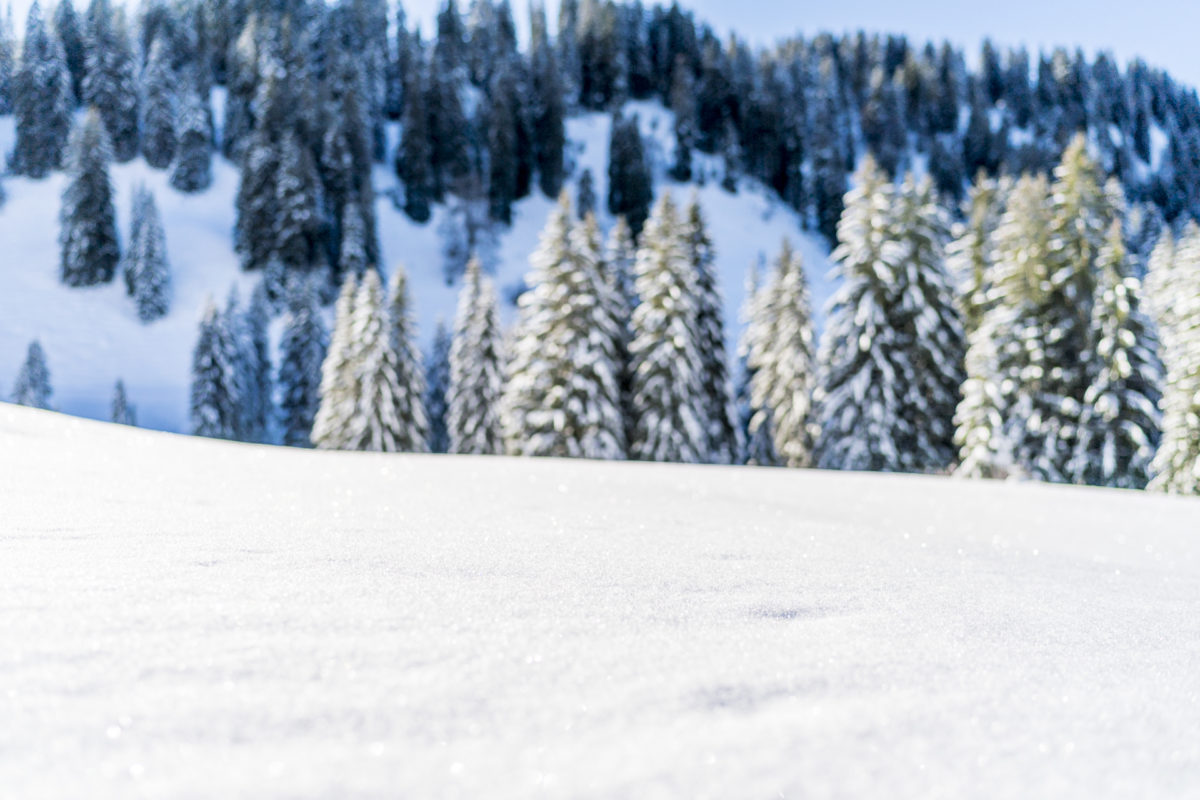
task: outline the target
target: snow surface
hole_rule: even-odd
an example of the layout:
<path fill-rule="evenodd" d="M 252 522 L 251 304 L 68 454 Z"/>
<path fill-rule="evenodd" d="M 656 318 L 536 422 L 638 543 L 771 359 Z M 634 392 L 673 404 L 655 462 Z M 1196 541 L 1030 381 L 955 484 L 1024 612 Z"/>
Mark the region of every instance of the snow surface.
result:
<path fill-rule="evenodd" d="M 487 458 L 330 454 L 221 443 L 130 429 L 0 404 L 0 796 L 19 798 L 619 798 L 1066 798 L 1197 797 L 1200 787 L 1200 501 L 1101 490 L 817 472 Z"/>
<path fill-rule="evenodd" d="M 207 297 L 222 303 L 235 283 L 246 300 L 257 276 L 241 274 L 232 244 L 239 170 L 217 155 L 213 158 L 214 186 L 200 195 L 183 195 L 168 185 L 169 172 L 149 168 L 141 159 L 112 167 L 119 233 L 127 239 L 132 190 L 142 181 L 154 192 L 162 215 L 174 288 L 170 315 L 148 326 L 140 323 L 120 281 L 94 289 L 72 289 L 59 284 L 58 212 L 67 177 L 59 172 L 42 181 L 11 177 L 2 181 L 7 200 L 0 208 L 0 238 L 5 256 L 0 268 L 0 399 L 7 399 L 30 340 L 39 337 L 46 352 L 57 410 L 107 420 L 114 383 L 123 378 L 141 426 L 186 432 L 191 356 Z M 762 257 L 772 258 L 787 235 L 806 259 L 816 306 L 829 296 L 827 248 L 820 239 L 801 230 L 799 218 L 758 183 L 744 179 L 736 197 L 720 189 L 717 160 L 699 154 L 695 162 L 715 175 L 697 190 L 712 228 L 731 350 L 737 338 L 747 268 Z M 438 318 L 453 322 L 459 286 L 448 287 L 444 280 L 440 227 L 449 210 L 435 205 L 432 221 L 418 226 L 395 208 L 390 194 L 399 184 L 390 166 L 375 167 L 376 206 L 385 273 L 402 263 L 409 273 L 414 312 L 423 346 L 431 343 Z M 496 279 L 503 300 L 511 297 L 529 269 L 528 259 L 555 201 L 536 193 L 514 206 L 514 227 L 502 233 Z M 607 195 L 607 155 L 610 117 L 602 113 L 569 118 L 567 130 L 575 170 L 567 185 L 573 194 L 578 174 L 590 167 L 601 207 Z M 631 103 L 626 113 L 638 112 L 655 164 L 656 192 L 669 190 L 684 202 L 692 190 L 666 177 L 673 139 L 672 115 L 656 103 Z M 0 153 L 11 152 L 15 137 L 12 116 L 0 118 Z M 224 93 L 218 88 L 213 97 L 218 120 L 223 109 Z M 501 315 L 505 324 L 513 322 L 515 309 L 506 302 Z M 614 221 L 603 212 L 600 219 L 606 230 Z M 394 143 L 399 133 L 394 124 L 389 132 Z"/>

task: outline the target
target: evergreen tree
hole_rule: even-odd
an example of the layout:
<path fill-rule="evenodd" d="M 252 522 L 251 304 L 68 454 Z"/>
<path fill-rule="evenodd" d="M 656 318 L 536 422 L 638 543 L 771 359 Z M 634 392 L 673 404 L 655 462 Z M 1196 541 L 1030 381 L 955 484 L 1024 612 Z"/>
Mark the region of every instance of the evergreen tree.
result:
<path fill-rule="evenodd" d="M 316 448 L 330 450 L 351 450 L 351 429 L 356 415 L 359 392 L 357 341 L 355 337 L 354 324 L 359 287 L 356 275 L 348 274 L 344 278 L 340 294 L 335 307 L 334 328 L 321 370 L 320 401 L 311 434 L 311 442 Z"/>
<path fill-rule="evenodd" d="M 1003 198 L 1012 187 L 989 179 L 980 172 L 967 200 L 968 212 L 966 221 L 955 225 L 953 241 L 947 246 L 947 266 L 958 287 L 959 306 L 966 334 L 970 336 L 979 326 L 987 306 L 988 278 L 992 258 L 991 238 L 998 224 L 1003 208 Z"/>
<path fill-rule="evenodd" d="M 739 461 L 744 464 L 762 466 L 778 466 L 780 461 L 774 447 L 774 433 L 770 408 L 755 404 L 753 392 L 756 370 L 751 364 L 751 353 L 769 353 L 771 341 L 769 330 L 773 316 L 768 303 L 772 296 L 764 287 L 759 287 L 759 264 L 754 262 L 749 269 L 746 284 L 746 297 L 742 309 L 743 332 L 739 345 L 740 374 L 737 395 L 739 410 L 739 423 L 742 433 L 743 449 Z M 811 407 L 811 387 L 809 401 Z"/>
<path fill-rule="evenodd" d="M 410 90 L 406 94 L 406 102 L 403 114 L 402 133 L 395 160 L 395 171 L 403 184 L 404 198 L 403 209 L 410 219 L 419 223 L 426 223 L 431 217 L 430 205 L 437 197 L 436 181 L 431 168 L 432 152 L 426 107 L 426 93 L 422 76 L 423 70 L 417 65 Z"/>
<path fill-rule="evenodd" d="M 768 442 L 756 442 L 749 452 L 751 464 L 772 465 L 777 460 L 790 467 L 812 466 L 815 433 L 811 407 L 817 382 L 814 365 L 815 343 L 807 282 L 802 260 L 785 239 L 770 279 L 751 302 L 749 326 L 754 332 L 747 334 L 746 364 L 750 374 L 750 407 L 754 410 L 749 422 L 749 439 L 759 440 L 769 437 Z"/>
<path fill-rule="evenodd" d="M 1157 405 L 1161 397 L 1161 370 L 1151 327 L 1140 308 L 1140 283 L 1132 277 L 1120 221 L 1114 221 L 1097 261 L 1099 283 L 1093 312 L 1099 370 L 1085 394 L 1080 436 L 1072 466 L 1074 482 L 1118 488 L 1144 489 L 1151 477 L 1151 465 L 1160 439 L 1161 417 Z"/>
<path fill-rule="evenodd" d="M 696 90 L 694 76 L 685 56 L 679 53 L 675 59 L 670 96 L 670 106 L 674 116 L 675 150 L 674 160 L 671 170 L 671 177 L 680 182 L 690 181 L 692 177 L 692 154 L 696 142 L 698 124 L 696 102 Z"/>
<path fill-rule="evenodd" d="M 341 227 L 342 235 L 339 251 L 339 272 L 343 275 L 352 275 L 360 279 L 367 269 L 369 264 L 366 226 L 361 208 L 357 203 L 351 202 L 344 208 Z"/>
<path fill-rule="evenodd" d="M 1023 177 L 1013 186 L 1003 215 L 993 235 L 993 254 L 986 273 L 987 299 L 979 323 L 969 336 L 966 364 L 967 375 L 956 417 L 955 441 L 961 454 L 957 473 L 971 477 L 1032 477 L 1033 463 L 1042 450 L 1037 440 L 1044 416 L 1041 386 L 1049 370 L 1043 340 L 1041 297 L 1048 280 L 1050 212 L 1046 179 L 1039 177 Z"/>
<path fill-rule="evenodd" d="M 821 347 L 822 383 L 817 406 L 821 430 L 817 465 L 828 468 L 892 471 L 937 471 L 947 469 L 953 456 L 951 420 L 962 380 L 963 339 L 942 254 L 948 225 L 927 179 L 919 183 L 910 178 L 898 192 L 868 158 L 856 177 L 857 188 L 847 195 L 846 210 L 838 229 L 840 244 L 834 255 L 842 285 L 834 296 L 825 339 Z"/>
<path fill-rule="evenodd" d="M 664 192 L 646 224 L 636 262 L 636 289 L 641 301 L 632 314 L 632 340 L 630 348 L 632 379 L 630 404 L 633 416 L 630 449 L 632 458 L 650 461 L 702 462 L 708 455 L 709 438 L 704 423 L 707 400 L 704 390 L 703 362 L 696 335 L 695 270 L 689 261 L 683 231 L 670 195 Z"/>
<path fill-rule="evenodd" d="M 116 424 L 136 426 L 136 407 L 129 403 L 123 381 L 118 379 L 115 385 L 111 406 L 110 421 Z"/>
<path fill-rule="evenodd" d="M 491 455 L 504 453 L 503 434 L 500 423 L 499 410 L 502 388 L 502 336 L 499 324 L 496 293 L 491 281 L 483 275 L 479 261 L 473 258 L 468 266 L 459 301 L 449 359 L 450 374 L 446 395 L 447 413 L 448 453 Z"/>
<path fill-rule="evenodd" d="M 132 211 L 132 228 L 128 247 L 123 259 L 123 271 L 127 294 L 134 299 L 139 319 L 143 322 L 150 322 L 165 316 L 169 309 L 170 280 L 163 225 L 153 195 L 143 186 L 135 190 Z"/>
<path fill-rule="evenodd" d="M 1160 332 L 1166 375 L 1161 403 L 1162 417 L 1162 441 L 1152 464 L 1153 479 L 1149 488 L 1174 494 L 1200 495 L 1200 228 L 1190 222 L 1178 244 L 1167 234 L 1154 250 L 1148 282 L 1153 308 Z"/>
<path fill-rule="evenodd" d="M 311 278 L 300 278 L 290 283 L 287 301 L 287 311 L 280 346 L 280 361 L 277 379 L 279 390 L 279 419 L 283 445 L 293 447 L 310 447 L 314 422 L 320 402 L 321 372 L 326 353 L 326 333 L 319 310 L 316 289 Z"/>
<path fill-rule="evenodd" d="M 82 84 L 85 68 L 85 48 L 78 18 L 71 0 L 59 0 L 55 8 L 53 19 L 55 33 L 61 45 L 65 63 L 71 78 L 72 98 L 82 98 Z"/>
<path fill-rule="evenodd" d="M 609 180 L 607 204 L 609 212 L 615 216 L 624 216 L 637 237 L 645 223 L 653 198 L 653 188 L 650 170 L 645 158 L 644 148 L 636 115 L 628 120 L 617 113 L 612 120 L 609 149 Z"/>
<path fill-rule="evenodd" d="M 686 252 L 695 280 L 692 290 L 695 298 L 695 324 L 698 350 L 701 357 L 701 379 L 705 400 L 702 419 L 708 438 L 706 461 L 722 464 L 733 464 L 739 451 L 739 446 L 726 352 L 721 293 L 716 281 L 715 254 L 698 198 L 694 195 L 684 213 L 682 233 Z"/>
<path fill-rule="evenodd" d="M 213 145 L 209 121 L 211 112 L 206 101 L 195 91 L 187 91 L 182 95 L 178 123 L 179 131 L 175 158 L 170 178 L 170 185 L 181 192 L 190 193 L 201 192 L 211 186 L 213 178 L 211 165 Z"/>
<path fill-rule="evenodd" d="M 450 381 L 450 353 L 452 346 L 452 337 L 443 320 L 439 318 L 436 330 L 432 349 L 427 356 L 425 365 L 426 385 L 425 409 L 429 425 L 429 443 L 430 453 L 445 453 L 449 451 L 450 442 L 447 424 L 448 402 L 447 394 Z"/>
<path fill-rule="evenodd" d="M 13 25 L 11 5 L 8 5 L 0 19 L 0 115 L 5 115 L 13 112 L 13 104 L 14 80 L 17 67 L 17 44 Z"/>
<path fill-rule="evenodd" d="M 202 318 L 198 340 L 193 353 L 191 395 L 191 425 L 193 435 L 227 439 L 238 439 L 242 424 L 242 414 L 237 375 L 238 361 L 237 343 L 224 318 L 210 299 Z"/>
<path fill-rule="evenodd" d="M 618 217 L 610 232 L 605 261 L 612 284 L 616 287 L 621 304 L 631 311 L 637 304 L 637 299 L 633 276 L 637 253 L 632 231 L 624 217 Z"/>
<path fill-rule="evenodd" d="M 566 113 L 564 80 L 557 54 L 549 39 L 544 6 L 539 4 L 531 10 L 531 41 L 530 52 L 533 111 L 532 116 L 532 133 L 540 190 L 548 197 L 556 197 L 561 190 L 564 177 L 564 154 L 566 139 L 564 122 Z"/>
<path fill-rule="evenodd" d="M 585 219 L 587 215 L 595 213 L 597 200 L 595 195 L 594 178 L 590 168 L 584 168 L 580 175 L 577 185 L 576 196 L 576 209 L 579 220 Z"/>
<path fill-rule="evenodd" d="M 50 382 L 50 374 L 43 349 L 39 341 L 35 339 L 29 345 L 26 358 L 17 376 L 12 395 L 12 402 L 19 405 L 48 410 L 52 408 L 50 401 L 52 390 Z"/>
<path fill-rule="evenodd" d="M 107 137 L 97 111 L 91 110 L 72 132 L 70 147 L 70 182 L 64 192 L 60 216 L 60 243 L 61 247 L 60 278 L 67 286 L 85 286 L 110 282 L 113 278 L 120 258 L 113 203 L 113 192 L 107 169 L 110 153 Z"/>
<path fill-rule="evenodd" d="M 572 229 L 570 201 L 564 192 L 541 235 L 539 247 L 531 257 L 530 290 L 522 295 L 502 406 L 502 416 L 508 453 L 519 455 L 617 459 L 624 456 L 625 442 L 615 345 L 618 335 L 599 258 L 599 236 L 594 219 L 587 220 L 576 230 Z"/>
<path fill-rule="evenodd" d="M 425 415 L 424 400 L 426 390 L 421 356 L 417 343 L 417 330 L 410 311 L 410 301 L 407 289 L 407 277 L 403 267 L 398 266 L 389 285 L 387 314 L 390 332 L 389 347 L 395 353 L 397 378 L 400 391 L 395 397 L 397 414 L 401 424 L 396 437 L 397 450 L 407 452 L 428 452 L 428 421 Z"/>
<path fill-rule="evenodd" d="M 243 441 L 266 442 L 269 434 L 268 427 L 273 414 L 273 371 L 270 355 L 269 327 L 271 319 L 268 295 L 264 284 L 261 280 L 252 292 L 249 304 L 241 320 L 241 330 L 244 336 L 242 345 L 243 383 L 244 393 L 242 405 L 245 415 Z"/>
<path fill-rule="evenodd" d="M 177 142 L 175 125 L 174 86 L 176 81 L 163 38 L 158 38 L 152 46 L 142 77 L 142 97 L 140 105 L 142 138 L 141 149 L 147 164 L 157 169 L 166 169 L 175 157 Z"/>
<path fill-rule="evenodd" d="M 46 28 L 37 0 L 30 7 L 18 70 L 14 78 L 12 102 L 16 118 L 16 146 L 8 161 L 12 173 L 33 178 L 44 178 L 51 170 L 62 168 L 65 148 L 71 127 L 71 113 L 74 103 L 71 86 L 71 78 L 60 43 Z"/>
<path fill-rule="evenodd" d="M 131 160 L 139 151 L 139 107 L 134 58 L 125 21 L 123 9 L 113 9 L 109 0 L 93 0 L 88 8 L 85 44 L 85 68 L 82 86 L 82 98 L 85 105 L 99 110 L 112 144 L 114 160 L 121 163 Z"/>

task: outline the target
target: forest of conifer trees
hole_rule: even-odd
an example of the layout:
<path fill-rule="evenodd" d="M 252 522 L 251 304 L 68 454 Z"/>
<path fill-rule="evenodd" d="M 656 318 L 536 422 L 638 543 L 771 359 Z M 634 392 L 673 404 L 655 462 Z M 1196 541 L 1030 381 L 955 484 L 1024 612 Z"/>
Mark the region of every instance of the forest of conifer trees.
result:
<path fill-rule="evenodd" d="M 60 218 L 61 282 L 80 288 L 123 279 L 135 313 L 147 325 L 171 311 L 171 271 L 154 194 L 138 191 L 128 238 L 118 233 L 108 167 L 137 158 L 170 175 L 171 192 L 205 192 L 217 157 L 239 169 L 233 242 L 243 270 L 262 276 L 244 308 L 238 296 L 206 310 L 193 354 L 192 431 L 199 435 L 335 449 L 530 455 L 946 473 L 1200 493 L 1200 127 L 1198 94 L 1147 64 L 1060 50 L 1039 54 L 984 45 L 973 71 L 958 48 L 879 35 L 794 37 L 768 49 L 720 37 L 679 6 L 564 0 L 555 29 L 535 5 L 528 35 L 518 35 L 508 1 L 472 0 L 464 13 L 448 0 L 428 36 L 385 0 L 150 0 L 135 7 L 94 0 L 81 13 L 65 0 L 45 12 L 35 2 L 19 42 L 9 19 L 0 32 L 0 109 L 16 121 L 9 172 L 32 179 L 67 171 Z M 838 287 L 822 330 L 815 329 L 802 259 L 788 242 L 762 243 L 778 253 L 765 275 L 754 268 L 736 368 L 724 345 L 737 321 L 723 319 L 704 207 L 658 185 L 629 100 L 657 101 L 673 112 L 668 177 L 675 185 L 704 180 L 696 154 L 715 157 L 727 192 L 749 179 L 766 187 L 832 248 Z M 446 263 L 432 266 L 461 289 L 458 313 L 431 355 L 419 354 L 404 267 L 381 263 L 375 196 L 384 191 L 417 224 L 446 207 Z M 542 232 L 511 331 L 501 330 L 493 271 L 498 232 L 512 224 L 514 203 L 534 194 L 561 198 Z M 572 113 L 611 113 L 606 198 L 596 198 L 591 172 L 574 173 L 564 126 Z M 16 384 L 15 401 L 50 406 L 48 356 L 35 341 Z M 131 423 L 131 407 L 119 382 L 112 418 Z M 279 315 L 286 320 L 275 366 L 268 328 Z M 375 164 L 389 164 L 396 186 L 375 186 Z M 214 86 L 223 89 L 223 114 L 213 106 Z"/>

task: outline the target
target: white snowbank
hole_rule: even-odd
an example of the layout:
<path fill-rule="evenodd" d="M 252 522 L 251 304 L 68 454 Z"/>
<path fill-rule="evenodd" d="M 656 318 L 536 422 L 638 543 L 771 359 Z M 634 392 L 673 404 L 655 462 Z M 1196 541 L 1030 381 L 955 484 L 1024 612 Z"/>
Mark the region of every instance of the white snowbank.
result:
<path fill-rule="evenodd" d="M 500 459 L 327 454 L 226 444 L 115 427 L 0 405 L 0 795 L 23 798 L 617 798 L 891 798 L 1193 798 L 1200 783 L 1200 503 L 1143 494 L 855 474 Z"/>

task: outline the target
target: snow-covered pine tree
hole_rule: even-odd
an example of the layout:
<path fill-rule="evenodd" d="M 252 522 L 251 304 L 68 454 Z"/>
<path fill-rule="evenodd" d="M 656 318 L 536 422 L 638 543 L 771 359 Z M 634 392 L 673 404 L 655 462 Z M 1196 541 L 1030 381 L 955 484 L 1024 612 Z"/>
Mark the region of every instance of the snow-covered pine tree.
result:
<path fill-rule="evenodd" d="M 695 271 L 688 258 L 681 223 L 669 193 L 664 193 L 656 204 L 644 228 L 635 266 L 635 285 L 640 301 L 632 316 L 631 369 L 632 373 L 630 402 L 632 414 L 630 453 L 633 458 L 649 461 L 701 462 L 708 456 L 708 434 L 703 423 L 706 409 L 702 361 L 696 335 Z"/>
<path fill-rule="evenodd" d="M 77 101 L 82 95 L 82 82 L 85 66 L 85 49 L 78 18 L 72 0 L 61 0 L 54 6 L 53 19 L 53 28 L 62 48 L 65 64 L 71 77 L 72 97 Z"/>
<path fill-rule="evenodd" d="M 565 124 L 566 106 L 564 81 L 556 51 L 549 37 L 544 7 L 539 4 L 531 13 L 530 76 L 533 97 L 532 136 L 535 153 L 539 188 L 548 197 L 555 197 L 561 191 L 564 175 Z"/>
<path fill-rule="evenodd" d="M 815 401 L 820 431 L 817 448 L 817 466 L 828 469 L 897 471 L 903 469 L 910 430 L 903 416 L 908 390 L 905 338 L 892 319 L 897 303 L 897 277 L 884 257 L 884 245 L 893 234 L 890 223 L 896 190 L 868 155 L 856 173 L 853 190 L 846 195 L 844 212 L 837 227 L 838 247 L 834 250 L 835 272 L 842 282 L 831 301 L 826 328 L 819 351 L 820 384 Z"/>
<path fill-rule="evenodd" d="M 193 353 L 191 395 L 191 428 L 194 435 L 228 439 L 238 439 L 242 426 L 242 413 L 237 376 L 239 355 L 236 342 L 224 318 L 210 298 L 201 322 L 198 340 Z"/>
<path fill-rule="evenodd" d="M 354 329 L 358 291 L 356 275 L 345 275 L 335 310 L 334 329 L 321 370 L 320 401 L 311 434 L 312 444 L 319 449 L 332 450 L 351 449 L 350 429 L 356 415 L 359 391 L 357 368 L 358 364 L 357 345 Z"/>
<path fill-rule="evenodd" d="M 582 224 L 578 232 L 573 230 L 569 197 L 563 192 L 541 235 L 540 244 L 530 259 L 529 291 L 522 295 L 502 404 L 502 415 L 507 451 L 516 455 L 619 459 L 625 454 L 625 435 L 614 341 L 618 338 L 605 296 L 609 289 L 598 262 L 599 234 L 593 219 Z"/>
<path fill-rule="evenodd" d="M 106 132 L 98 114 L 93 108 L 72 131 L 70 146 L 70 181 L 63 195 L 60 216 L 60 243 L 61 249 L 60 278 L 67 286 L 86 286 L 109 282 L 113 279 L 120 257 L 113 202 L 113 191 L 108 172 L 110 153 Z"/>
<path fill-rule="evenodd" d="M 612 118 L 609 147 L 609 178 L 607 204 L 609 212 L 615 216 L 624 216 L 636 236 L 640 234 L 654 197 L 651 172 L 646 160 L 637 116 L 627 119 L 618 113 Z"/>
<path fill-rule="evenodd" d="M 160 36 L 153 42 L 142 76 L 142 95 L 140 104 L 141 120 L 141 151 L 148 165 L 157 169 L 166 169 L 175 157 L 176 145 L 174 86 L 176 78 L 172 69 L 164 38 Z"/>
<path fill-rule="evenodd" d="M 986 281 L 989 288 L 981 321 L 969 338 L 966 362 L 967 376 L 955 418 L 960 463 L 956 473 L 969 477 L 1033 477 L 1035 460 L 1042 451 L 1040 440 L 1042 421 L 1048 413 L 1041 387 L 1048 368 L 1043 340 L 1041 300 L 1047 284 L 1050 259 L 1048 182 L 1041 176 L 1025 176 L 1015 183 L 993 237 L 993 254 Z"/>
<path fill-rule="evenodd" d="M 682 231 L 686 254 L 692 268 L 695 280 L 692 290 L 695 298 L 697 344 L 701 358 L 701 380 L 705 397 L 702 421 L 707 432 L 708 446 L 706 461 L 719 464 L 733 464 L 740 448 L 731 391 L 730 377 L 726 354 L 722 296 L 716 280 L 714 250 L 698 197 L 694 193 L 684 213 Z"/>
<path fill-rule="evenodd" d="M 960 399 L 960 388 L 965 379 L 964 362 L 966 346 L 962 320 L 955 303 L 954 283 L 945 263 L 945 245 L 949 238 L 950 223 L 928 177 L 917 180 L 910 174 L 901 186 L 892 209 L 893 234 L 883 247 L 883 258 L 896 279 L 891 288 L 895 293 L 893 324 L 903 337 L 902 362 L 907 371 L 900 374 L 907 384 L 902 415 L 908 429 L 907 444 L 902 454 L 902 468 L 910 472 L 945 472 L 955 460 L 953 415 Z"/>
<path fill-rule="evenodd" d="M 504 453 L 503 432 L 500 423 L 499 408 L 503 386 L 502 334 L 499 323 L 496 292 L 491 280 L 484 276 L 478 258 L 469 262 L 460 294 L 449 358 L 450 375 L 446 398 L 446 423 L 448 438 L 448 452 L 458 454 L 493 455 Z"/>
<path fill-rule="evenodd" d="M 183 92 L 180 100 L 177 148 L 170 178 L 171 186 L 184 193 L 201 192 L 208 188 L 213 180 L 211 168 L 213 145 L 209 120 L 211 112 L 207 102 L 194 89 Z"/>
<path fill-rule="evenodd" d="M 426 103 L 426 68 L 418 52 L 410 86 L 407 91 L 402 121 L 402 134 L 394 160 L 396 174 L 403 184 L 404 201 L 403 208 L 408 217 L 418 223 L 428 222 L 431 217 L 430 205 L 437 197 L 435 178 L 431 167 L 432 149 Z M 420 45 L 418 37 L 416 44 L 419 51 Z"/>
<path fill-rule="evenodd" d="M 17 376 L 12 395 L 12 402 L 19 405 L 42 409 L 52 409 L 51 402 L 52 391 L 49 372 L 44 351 L 39 341 L 35 339 L 28 346 L 27 355 Z"/>
<path fill-rule="evenodd" d="M 432 348 L 427 355 L 425 364 L 426 386 L 425 408 L 429 426 L 429 450 L 434 453 L 446 453 L 449 449 L 449 434 L 447 426 L 447 396 L 450 379 L 450 353 L 452 346 L 452 338 L 443 318 L 438 319 Z"/>
<path fill-rule="evenodd" d="M 801 257 L 785 238 L 769 280 L 750 303 L 750 327 L 754 332 L 747 335 L 747 368 L 751 374 L 749 404 L 753 410 L 748 431 L 751 441 L 770 437 L 770 444 L 759 442 L 750 450 L 750 462 L 769 466 L 778 462 L 789 467 L 807 467 L 812 465 L 815 434 L 812 403 L 816 386 L 815 354 L 816 350 L 807 281 Z"/>
<path fill-rule="evenodd" d="M 154 197 L 144 186 L 139 186 L 134 192 L 131 233 L 128 246 L 123 259 L 123 272 L 127 293 L 133 298 L 139 319 L 143 322 L 150 322 L 165 316 L 170 306 L 170 279 L 163 226 Z"/>
<path fill-rule="evenodd" d="M 17 67 L 17 43 L 13 25 L 11 5 L 8 5 L 0 17 L 0 114 L 11 114 L 13 110 L 13 83 Z"/>
<path fill-rule="evenodd" d="M 14 174 L 43 179 L 51 171 L 62 167 L 69 133 L 71 129 L 71 114 L 74 103 L 70 76 L 60 42 L 45 25 L 39 2 L 34 1 L 29 10 L 18 69 L 13 82 L 13 105 L 15 118 L 16 140 L 15 148 L 9 159 L 9 167 Z"/>
<path fill-rule="evenodd" d="M 1000 181 L 988 178 L 981 171 L 970 190 L 967 202 L 967 217 L 965 221 L 954 226 L 953 239 L 946 249 L 947 268 L 958 287 L 959 306 L 965 332 L 969 337 L 980 324 L 987 305 L 988 286 L 986 282 L 991 260 L 991 237 L 1002 215 L 1005 195 L 1011 190 L 1011 181 L 1007 178 Z"/>
<path fill-rule="evenodd" d="M 751 264 L 747 272 L 745 297 L 740 317 L 744 327 L 739 342 L 738 351 L 740 371 L 737 398 L 743 447 L 739 460 L 742 464 L 762 466 L 779 466 L 780 462 L 774 446 L 774 434 L 769 408 L 755 407 L 753 400 L 753 384 L 755 371 L 750 365 L 750 352 L 757 350 L 766 350 L 768 330 L 771 317 L 767 302 L 770 297 L 765 286 L 760 286 L 761 256 L 760 260 Z"/>
<path fill-rule="evenodd" d="M 1157 407 L 1161 394 L 1161 367 L 1152 328 L 1141 309 L 1141 284 L 1133 275 L 1120 221 L 1114 221 L 1097 259 L 1097 292 L 1093 310 L 1098 370 L 1085 394 L 1080 435 L 1072 465 L 1073 480 L 1078 483 L 1128 489 L 1144 489 L 1151 477 L 1151 465 L 1161 437 L 1161 415 Z"/>
<path fill-rule="evenodd" d="M 424 409 L 425 384 L 423 365 L 417 341 L 418 337 L 415 322 L 410 311 L 411 303 L 408 293 L 406 271 L 402 265 L 397 265 L 388 288 L 387 315 L 390 335 L 389 346 L 394 353 L 399 391 L 395 398 L 397 416 L 401 424 L 396 434 L 396 449 L 402 452 L 428 452 L 428 422 Z"/>
<path fill-rule="evenodd" d="M 609 234 L 607 250 L 605 256 L 605 261 L 611 281 L 616 287 L 625 306 L 631 310 L 636 306 L 637 300 L 633 276 L 637 255 L 637 250 L 632 231 L 624 217 L 619 216 Z"/>
<path fill-rule="evenodd" d="M 1174 494 L 1200 495 L 1200 228 L 1193 222 L 1188 224 L 1178 242 L 1174 242 L 1168 231 L 1152 253 L 1148 283 L 1149 294 L 1160 332 L 1166 376 L 1161 403 L 1163 437 L 1152 466 L 1153 478 L 1149 488 Z"/>
<path fill-rule="evenodd" d="M 368 267 L 367 232 L 361 208 L 356 202 L 349 202 L 342 211 L 338 269 L 340 275 L 352 275 L 357 279 L 362 277 Z"/>
<path fill-rule="evenodd" d="M 410 394 L 408 387 L 401 386 L 398 371 L 398 355 L 392 344 L 392 332 L 378 271 L 370 270 L 364 276 L 355 298 L 349 333 L 350 349 L 349 368 L 353 374 L 353 410 L 346 421 L 345 439 L 340 449 L 383 452 L 394 452 L 407 449 L 401 446 L 410 441 L 399 403 Z M 318 447 L 325 446 L 318 440 Z"/>
<path fill-rule="evenodd" d="M 1033 463 L 1035 477 L 1057 483 L 1070 480 L 1070 463 L 1077 447 L 1084 396 L 1097 368 L 1091 320 L 1096 280 L 1096 260 L 1115 214 L 1104 188 L 1102 174 L 1088 154 L 1085 136 L 1079 135 L 1070 143 L 1054 173 L 1055 180 L 1051 187 L 1050 254 L 1049 272 L 1042 302 L 1043 347 L 1046 351 L 1047 370 L 1040 388 L 1044 412 L 1036 424 L 1041 447 Z"/>
<path fill-rule="evenodd" d="M 576 212 L 580 220 L 584 219 L 589 213 L 595 213 L 597 201 L 595 190 L 593 173 L 590 168 L 584 168 L 578 178 L 576 190 Z"/>
<path fill-rule="evenodd" d="M 114 9 L 109 0 L 92 0 L 88 10 L 85 38 L 85 68 L 82 86 L 82 100 L 86 106 L 97 109 L 103 120 L 113 148 L 113 158 L 123 164 L 135 157 L 139 149 L 139 113 L 135 61 L 132 51 L 123 8 Z"/>
<path fill-rule="evenodd" d="M 270 420 L 273 414 L 273 372 L 270 355 L 269 328 L 271 319 L 269 298 L 264 283 L 260 280 L 251 294 L 250 301 L 241 319 L 241 329 L 244 336 L 243 353 L 245 388 L 243 407 L 246 417 L 244 436 L 246 441 L 259 442 L 268 442 Z"/>
<path fill-rule="evenodd" d="M 278 145 L 278 171 L 275 178 L 275 192 L 271 218 L 273 237 L 270 253 L 278 257 L 289 271 L 309 272 L 322 263 L 321 254 L 323 247 L 323 225 L 320 209 L 321 202 L 320 185 L 311 153 L 300 136 L 286 131 Z"/>
<path fill-rule="evenodd" d="M 129 403 L 124 383 L 119 378 L 114 387 L 114 392 L 110 410 L 110 421 L 117 424 L 136 426 L 136 407 Z"/>
<path fill-rule="evenodd" d="M 321 319 L 314 278 L 296 278 L 290 282 L 287 298 L 287 310 L 280 345 L 280 361 L 277 379 L 279 391 L 279 419 L 283 445 L 293 447 L 309 447 L 315 419 L 320 402 L 320 390 L 323 364 L 327 348 L 325 327 Z"/>

